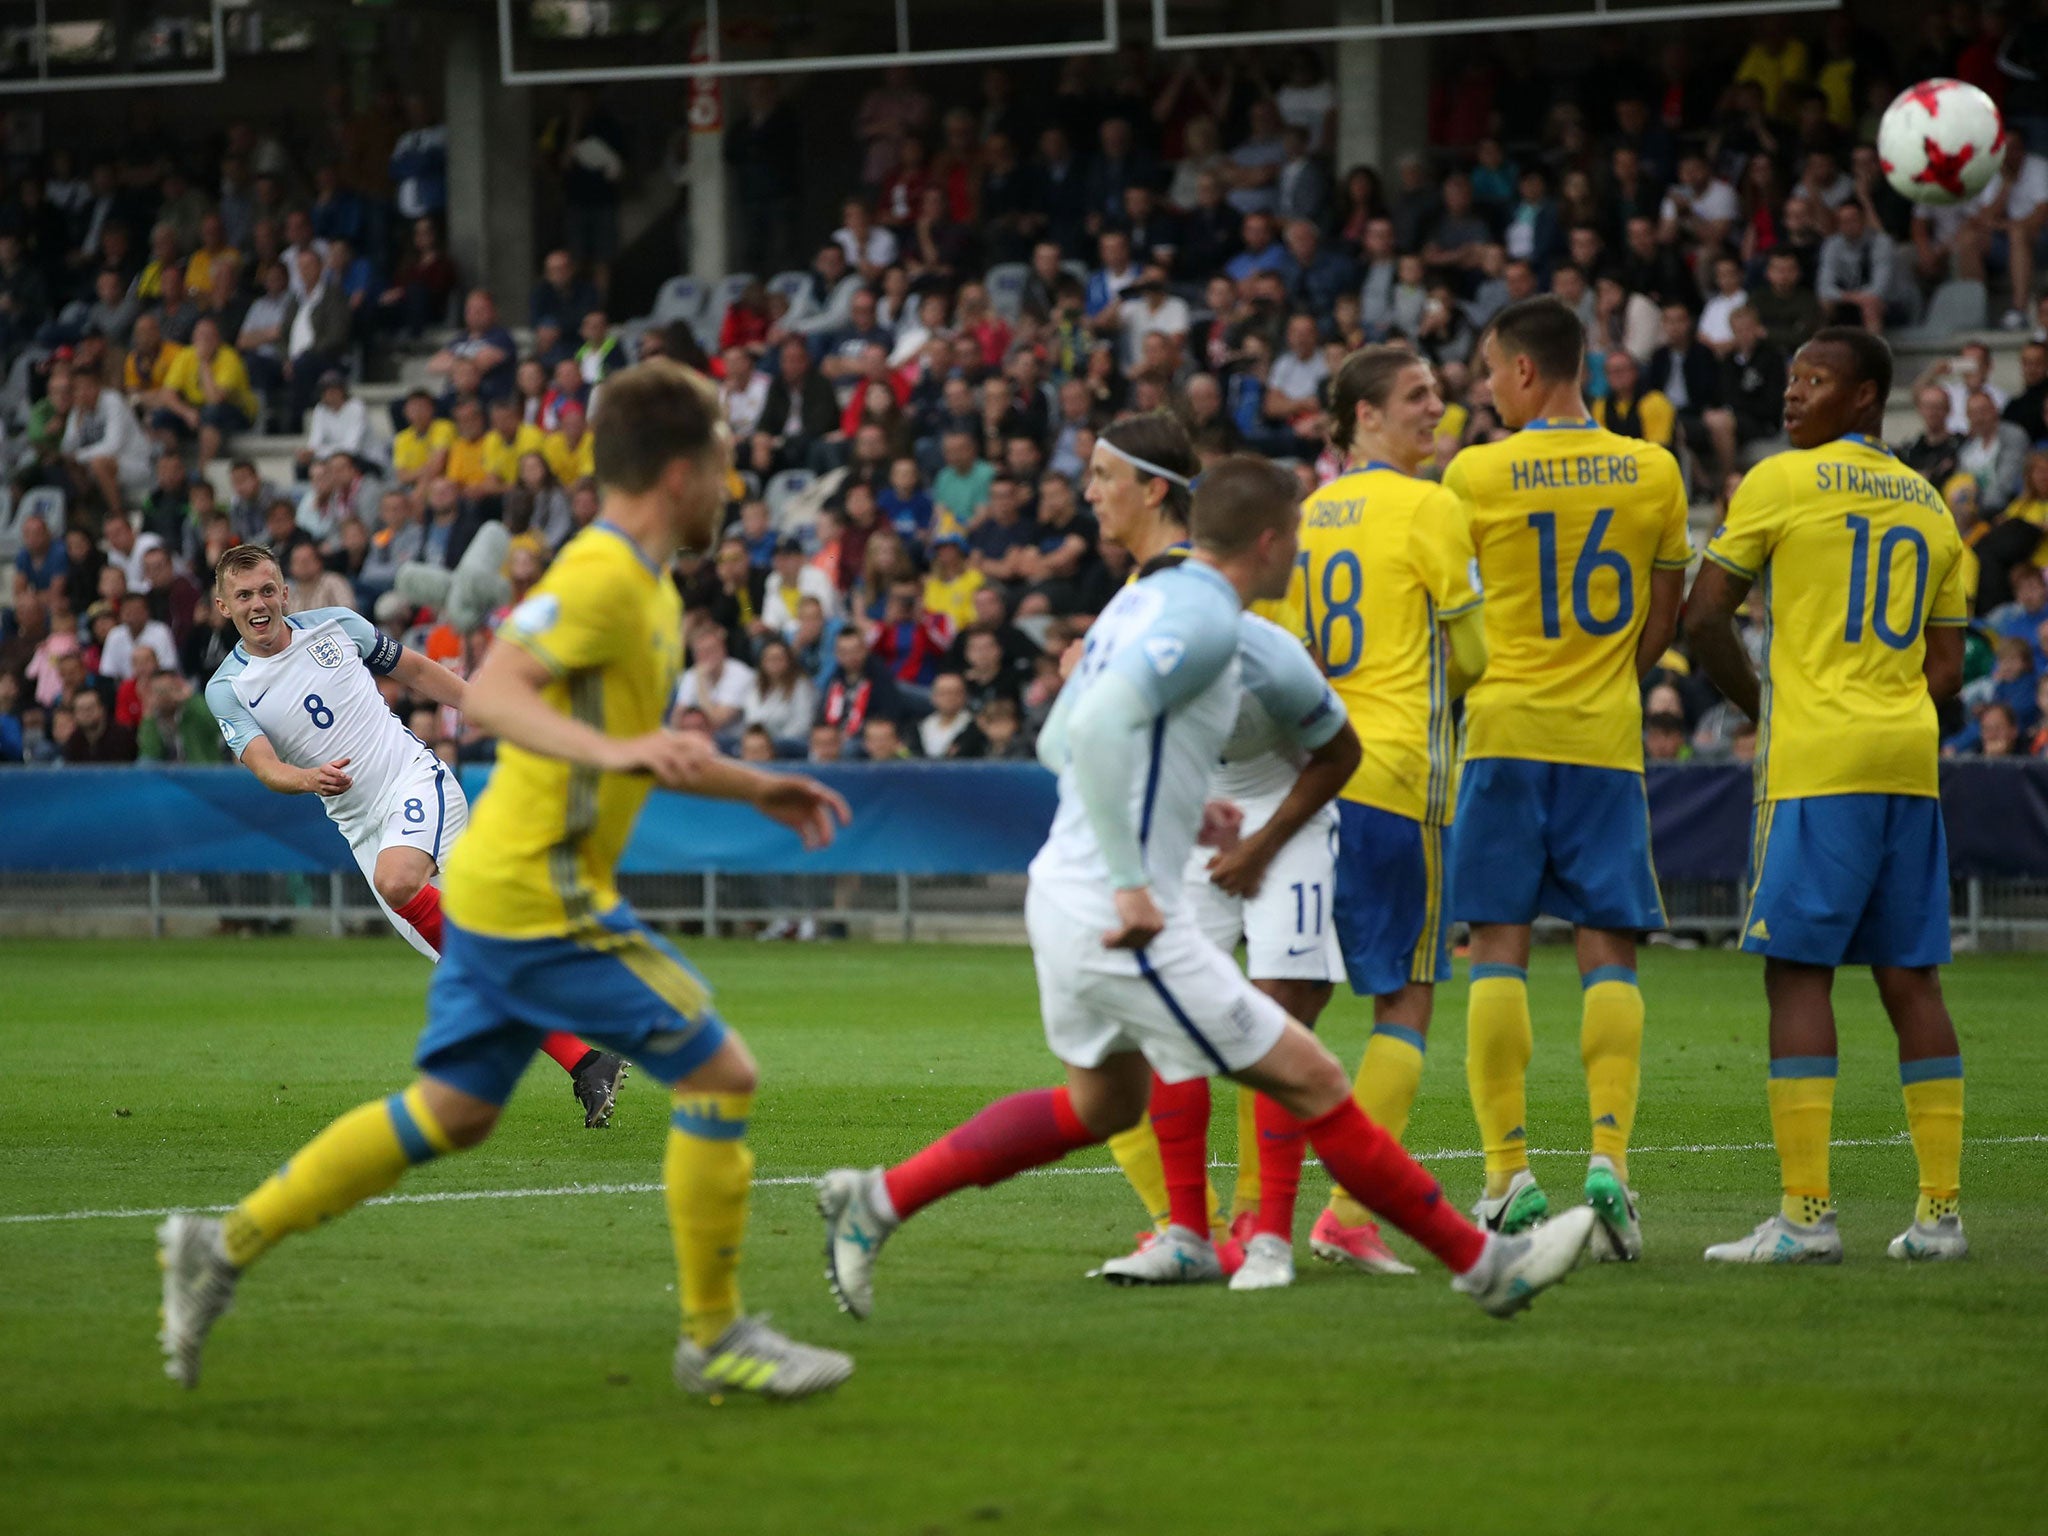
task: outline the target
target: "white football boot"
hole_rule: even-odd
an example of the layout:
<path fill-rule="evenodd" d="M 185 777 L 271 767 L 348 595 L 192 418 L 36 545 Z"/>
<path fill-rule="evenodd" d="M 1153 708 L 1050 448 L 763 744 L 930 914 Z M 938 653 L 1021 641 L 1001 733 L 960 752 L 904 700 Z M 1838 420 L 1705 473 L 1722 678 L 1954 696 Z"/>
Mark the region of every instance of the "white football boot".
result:
<path fill-rule="evenodd" d="M 1249 1291 L 1290 1287 L 1296 1279 L 1292 1245 L 1276 1234 L 1262 1233 L 1252 1237 L 1246 1248 L 1243 1262 L 1228 1282 L 1232 1291 Z"/>
<path fill-rule="evenodd" d="M 239 1272 L 226 1260 L 220 1245 L 220 1220 L 183 1212 L 172 1216 L 157 1227 L 158 1260 L 162 1271 L 162 1302 L 159 1338 L 165 1357 L 165 1374 L 188 1389 L 198 1385 L 203 1346 L 213 1324 L 230 1309 Z"/>
<path fill-rule="evenodd" d="M 1165 1231 L 1127 1255 L 1109 1260 L 1087 1274 L 1089 1278 L 1102 1278 L 1118 1285 L 1172 1285 L 1216 1282 L 1225 1278 L 1223 1265 L 1211 1240 L 1184 1227 L 1170 1225 Z"/>
<path fill-rule="evenodd" d="M 1917 1221 L 1888 1244 L 1887 1253 L 1890 1258 L 1913 1261 L 1939 1261 L 1961 1259 L 1967 1255 L 1969 1246 L 1958 1214 L 1948 1214 L 1929 1225 Z"/>
<path fill-rule="evenodd" d="M 1590 1207 L 1580 1206 L 1568 1210 L 1525 1233 L 1509 1236 L 1489 1233 L 1481 1257 L 1470 1271 L 1453 1279 L 1453 1288 L 1470 1296 L 1486 1311 L 1503 1319 L 1527 1307 L 1538 1293 L 1563 1280 L 1577 1263 L 1599 1219 Z"/>
<path fill-rule="evenodd" d="M 1834 1211 L 1827 1211 L 1811 1226 L 1794 1222 L 1777 1212 L 1744 1237 L 1708 1247 L 1703 1254 L 1707 1262 L 1761 1264 L 1840 1264 L 1844 1256 Z"/>

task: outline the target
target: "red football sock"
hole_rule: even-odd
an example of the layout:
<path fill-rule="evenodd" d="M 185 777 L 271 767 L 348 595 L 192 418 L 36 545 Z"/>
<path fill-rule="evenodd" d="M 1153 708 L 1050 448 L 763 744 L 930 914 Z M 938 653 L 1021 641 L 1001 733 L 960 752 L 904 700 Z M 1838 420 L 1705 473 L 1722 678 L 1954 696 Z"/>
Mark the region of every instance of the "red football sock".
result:
<path fill-rule="evenodd" d="M 592 1048 L 579 1038 L 566 1032 L 556 1032 L 546 1035 L 541 1044 L 541 1050 L 565 1070 L 573 1072 L 584 1057 L 592 1053 Z"/>
<path fill-rule="evenodd" d="M 1211 1105 L 1210 1085 L 1205 1077 L 1172 1084 L 1153 1076 L 1149 1115 L 1159 1144 L 1171 1224 L 1206 1237 L 1209 1230 L 1209 1190 L 1206 1164 Z"/>
<path fill-rule="evenodd" d="M 1475 1264 L 1484 1246 L 1484 1236 L 1443 1197 L 1439 1184 L 1381 1128 L 1366 1117 L 1349 1096 L 1334 1109 L 1305 1125 L 1305 1136 L 1337 1183 L 1356 1199 L 1409 1235 L 1459 1275 Z"/>
<path fill-rule="evenodd" d="M 442 950 L 442 927 L 441 896 L 438 889 L 429 883 L 422 886 L 416 895 L 405 906 L 394 909 L 397 916 L 403 919 L 418 932 L 438 956 Z"/>
<path fill-rule="evenodd" d="M 969 1185 L 992 1186 L 1026 1170 L 1056 1161 L 1075 1150 L 1101 1141 L 1075 1116 L 1066 1087 L 1018 1093 L 997 1101 L 938 1140 L 884 1173 L 885 1186 L 898 1218 L 905 1219 L 932 1202 Z"/>
<path fill-rule="evenodd" d="M 1256 1218 L 1255 1233 L 1276 1235 L 1291 1242 L 1304 1153 L 1304 1125 L 1262 1093 L 1254 1100 L 1258 1142 L 1260 1202 Z"/>

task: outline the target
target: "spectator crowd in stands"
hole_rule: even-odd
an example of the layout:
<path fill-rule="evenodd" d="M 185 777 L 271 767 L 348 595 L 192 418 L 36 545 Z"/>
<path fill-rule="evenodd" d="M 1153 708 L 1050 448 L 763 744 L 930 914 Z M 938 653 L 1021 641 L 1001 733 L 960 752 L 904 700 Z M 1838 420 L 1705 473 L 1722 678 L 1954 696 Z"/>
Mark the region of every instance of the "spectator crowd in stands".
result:
<path fill-rule="evenodd" d="M 60 152 L 0 201 L 0 343 L 20 417 L 8 449 L 15 494 L 62 492 L 64 528 L 25 517 L 0 642 L 0 761 L 222 760 L 199 693 L 234 638 L 207 597 L 213 563 L 243 540 L 277 550 L 300 606 L 349 605 L 460 670 L 477 664 L 494 624 L 597 511 L 589 424 L 611 373 L 647 355 L 677 356 L 716 377 L 737 442 L 729 524 L 717 547 L 676 561 L 690 644 L 673 720 L 748 758 L 1025 758 L 1060 688 L 1059 655 L 1131 573 L 1090 512 L 1085 474 L 1097 431 L 1127 412 L 1174 412 L 1204 463 L 1243 449 L 1293 462 L 1306 488 L 1340 468 L 1325 436 L 1328 379 L 1362 343 L 1400 341 L 1436 366 L 1447 403 L 1436 462 L 1504 433 L 1472 354 L 1488 320 L 1510 301 L 1548 291 L 1576 309 L 1588 331 L 1587 397 L 1602 423 L 1678 453 L 1706 522 L 1758 459 L 1777 450 L 1788 359 L 1821 324 L 1907 325 L 1949 277 L 1999 282 L 2006 328 L 2027 331 L 2023 391 L 2005 398 L 1981 342 L 1927 368 L 1911 387 L 1922 431 L 1896 451 L 1944 492 L 1968 541 L 1978 630 L 1955 750 L 2014 756 L 2048 748 L 2048 589 L 2033 561 L 2048 515 L 2048 303 L 2035 305 L 2036 260 L 2048 247 L 2048 23 L 1963 4 L 1938 9 L 1912 47 L 1896 50 L 1839 11 L 1808 24 L 1770 18 L 1717 76 L 1675 42 L 1648 56 L 1613 32 L 1594 40 L 1576 93 L 1469 46 L 1430 89 L 1430 152 L 1381 169 L 1336 161 L 1336 98 L 1321 56 L 1118 56 L 1106 72 L 1078 57 L 1029 98 L 997 67 L 956 100 L 935 100 L 905 68 L 883 74 L 854 117 L 861 164 L 831 227 L 800 228 L 793 107 L 766 76 L 745 83 L 726 131 L 741 256 L 766 273 L 704 324 L 618 325 L 608 309 L 623 131 L 583 92 L 543 132 L 564 178 L 566 245 L 545 258 L 520 335 L 481 288 L 463 292 L 442 247 L 446 138 L 422 100 L 368 122 L 336 109 L 333 152 L 300 185 L 270 139 L 239 125 L 203 179 L 169 161 L 119 157 L 80 173 Z M 1964 207 L 1915 210 L 1885 184 L 1872 149 L 1877 115 L 1902 81 L 1957 74 L 2001 95 L 2015 133 L 1999 177 Z M 1651 758 L 1746 759 L 1755 735 L 1673 651 L 1645 694 Z M 351 383 L 364 340 L 393 333 L 436 337 L 422 386 L 385 417 Z M 235 440 L 259 424 L 300 434 L 293 482 L 268 484 Z M 415 730 L 453 760 L 488 757 L 491 743 L 442 710 L 416 714 Z"/>

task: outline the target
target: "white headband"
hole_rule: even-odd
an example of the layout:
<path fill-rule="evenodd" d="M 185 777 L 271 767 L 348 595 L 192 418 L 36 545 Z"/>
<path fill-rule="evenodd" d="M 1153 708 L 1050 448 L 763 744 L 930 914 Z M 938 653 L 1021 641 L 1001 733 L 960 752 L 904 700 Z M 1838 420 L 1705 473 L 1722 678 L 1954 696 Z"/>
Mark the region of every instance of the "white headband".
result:
<path fill-rule="evenodd" d="M 1166 481 L 1183 489 L 1191 489 L 1191 482 L 1185 477 L 1126 451 L 1103 437 L 1097 437 L 1096 445 L 1141 471 Z"/>

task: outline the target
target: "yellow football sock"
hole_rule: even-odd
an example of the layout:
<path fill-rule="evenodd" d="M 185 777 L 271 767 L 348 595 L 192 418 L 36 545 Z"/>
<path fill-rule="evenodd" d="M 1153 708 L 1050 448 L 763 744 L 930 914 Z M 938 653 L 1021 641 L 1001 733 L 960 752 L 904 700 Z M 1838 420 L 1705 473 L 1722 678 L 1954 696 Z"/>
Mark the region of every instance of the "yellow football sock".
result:
<path fill-rule="evenodd" d="M 737 1270 L 748 1210 L 754 1159 L 744 1139 L 752 1094 L 678 1092 L 674 1095 L 671 1127 L 664 1159 L 665 1195 L 679 1270 L 683 1330 L 700 1348 L 712 1345 L 741 1314 Z"/>
<path fill-rule="evenodd" d="M 1783 1189 L 1782 1212 L 1788 1219 L 1810 1226 L 1830 1209 L 1829 1156 L 1832 1112 L 1838 1063 L 1835 1056 L 1775 1057 L 1770 1064 L 1769 1097 L 1775 1144 L 1780 1159 Z"/>
<path fill-rule="evenodd" d="M 1163 1231 L 1168 1222 L 1170 1210 L 1158 1140 L 1148 1118 L 1132 1128 L 1109 1138 L 1107 1145 L 1113 1157 L 1144 1205 L 1152 1225 Z M 1212 1235 L 1225 1230 L 1219 1199 L 1212 1184 L 1208 1190 L 1208 1205 Z"/>
<path fill-rule="evenodd" d="M 1964 1104 L 1964 1083 L 1960 1056 L 1900 1063 L 1903 1098 L 1919 1171 L 1919 1194 L 1915 1220 L 1930 1224 L 1945 1215 L 1958 1214 Z"/>
<path fill-rule="evenodd" d="M 1370 1034 L 1354 1084 L 1354 1098 L 1363 1112 L 1397 1142 L 1402 1139 L 1420 1084 L 1424 1063 L 1425 1041 L 1423 1034 L 1403 1026 L 1377 1023 Z M 1372 1221 L 1368 1210 L 1340 1187 L 1335 1187 L 1328 1207 L 1349 1227 Z"/>
<path fill-rule="evenodd" d="M 1125 1131 L 1109 1137 L 1107 1144 L 1111 1154 L 1145 1207 L 1149 1218 L 1155 1227 L 1161 1226 L 1168 1220 L 1169 1206 L 1160 1151 L 1156 1135 L 1147 1118 Z"/>
<path fill-rule="evenodd" d="M 1533 1034 L 1528 1003 L 1525 967 L 1477 962 L 1472 966 L 1467 1011 L 1467 1079 L 1484 1151 L 1487 1196 L 1494 1199 L 1505 1193 L 1514 1174 L 1528 1166 L 1526 1143 L 1526 1069 L 1533 1053 Z"/>
<path fill-rule="evenodd" d="M 308 1230 L 391 1188 L 408 1167 L 452 1150 L 452 1142 L 425 1106 L 423 1091 L 418 1083 L 403 1091 L 359 1106 L 335 1120 L 224 1218 L 223 1245 L 227 1259 L 238 1268 L 247 1266 L 288 1234 Z"/>
<path fill-rule="evenodd" d="M 1232 1219 L 1247 1211 L 1256 1210 L 1259 1203 L 1261 1167 L 1255 1108 L 1257 1095 L 1252 1089 L 1237 1085 L 1237 1150 L 1236 1179 L 1231 1208 Z"/>
<path fill-rule="evenodd" d="M 1592 1153 L 1609 1157 L 1621 1182 L 1627 1182 L 1627 1151 L 1638 1100 L 1645 1009 L 1634 969 L 1620 966 L 1602 966 L 1583 975 L 1581 1049 L 1592 1121 Z"/>

